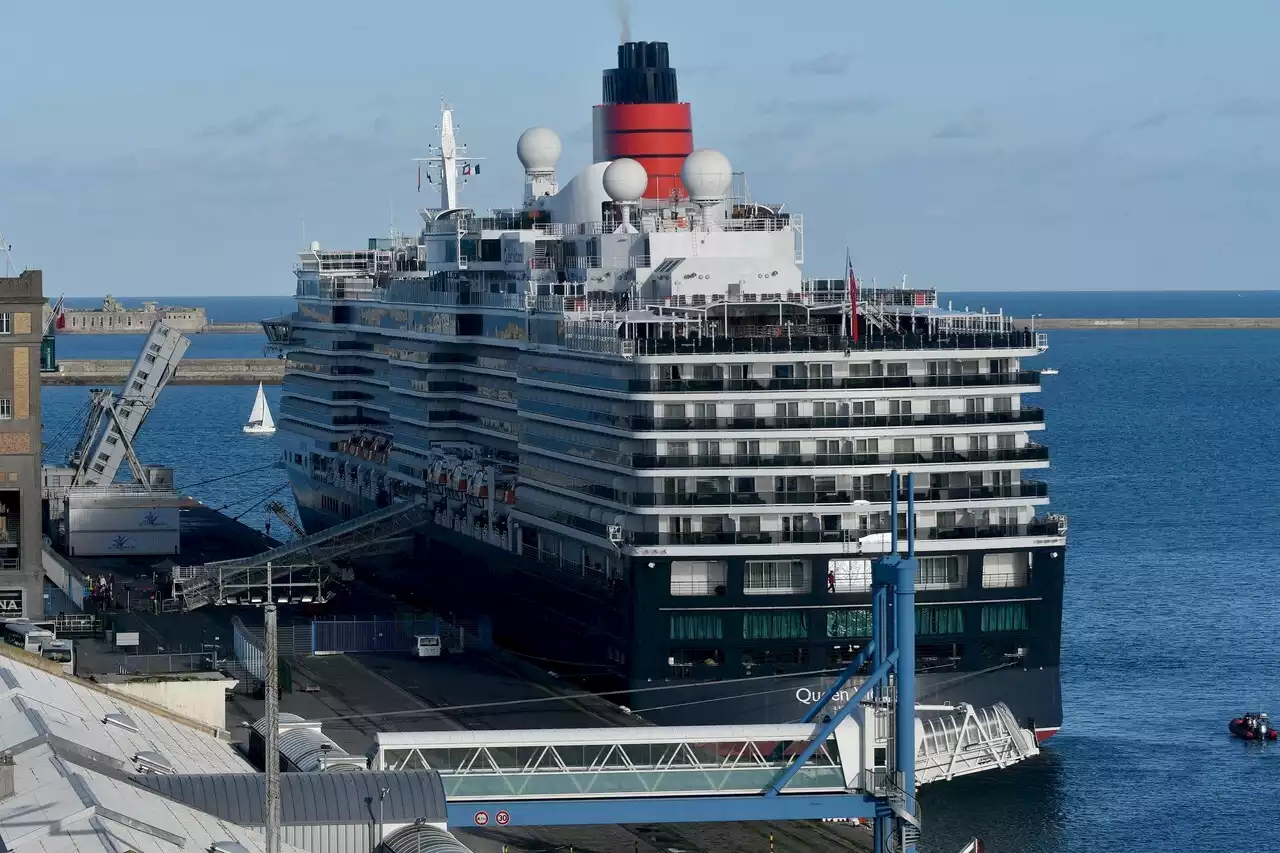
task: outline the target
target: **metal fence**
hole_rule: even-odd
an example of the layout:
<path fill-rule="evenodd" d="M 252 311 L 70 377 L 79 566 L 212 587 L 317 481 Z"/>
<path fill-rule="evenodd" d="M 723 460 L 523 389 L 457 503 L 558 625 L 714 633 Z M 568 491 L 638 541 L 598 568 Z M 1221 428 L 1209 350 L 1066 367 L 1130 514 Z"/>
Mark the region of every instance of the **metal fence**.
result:
<path fill-rule="evenodd" d="M 242 664 L 247 672 L 254 678 L 260 681 L 265 681 L 266 677 L 265 655 L 263 645 L 261 628 L 256 632 L 246 626 L 238 616 L 232 618 L 233 638 L 233 657 Z"/>
<path fill-rule="evenodd" d="M 158 654 L 126 655 L 118 665 L 118 673 L 123 674 L 155 674 L 210 671 L 213 663 L 211 655 L 204 653 L 175 653 L 173 654 Z"/>

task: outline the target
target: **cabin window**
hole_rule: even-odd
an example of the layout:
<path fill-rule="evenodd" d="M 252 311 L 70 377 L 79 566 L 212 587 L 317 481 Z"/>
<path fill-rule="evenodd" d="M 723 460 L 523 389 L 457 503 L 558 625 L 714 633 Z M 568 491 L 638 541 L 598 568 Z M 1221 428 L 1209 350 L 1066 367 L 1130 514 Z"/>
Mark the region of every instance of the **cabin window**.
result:
<path fill-rule="evenodd" d="M 743 639 L 802 639 L 808 637 L 808 622 L 807 613 L 798 611 L 768 611 L 764 612 L 747 612 L 743 614 Z"/>
<path fill-rule="evenodd" d="M 744 592 L 748 594 L 802 594 L 810 591 L 811 581 L 810 567 L 807 561 L 795 560 L 772 560 L 770 561 L 746 561 L 744 576 Z"/>
<path fill-rule="evenodd" d="M 826 614 L 826 637 L 833 638 L 869 637 L 872 633 L 872 613 L 870 609 L 852 609 L 850 610 L 829 610 Z"/>
<path fill-rule="evenodd" d="M 981 620 L 982 632 L 989 632 L 1025 631 L 1028 627 L 1026 605 L 1022 602 L 984 605 L 982 609 Z"/>
<path fill-rule="evenodd" d="M 953 589 L 963 587 L 966 579 L 965 558 L 958 556 L 933 556 L 920 558 L 916 578 L 917 587 L 927 589 Z"/>
<path fill-rule="evenodd" d="M 727 564 L 723 561 L 675 561 L 671 564 L 670 585 L 670 594 L 674 596 L 703 595 L 717 594 L 717 588 L 723 590 L 726 580 Z"/>
<path fill-rule="evenodd" d="M 916 633 L 927 635 L 960 634 L 964 632 L 963 607 L 956 605 L 927 605 L 916 607 Z"/>
<path fill-rule="evenodd" d="M 723 639 L 723 629 L 722 618 L 719 614 L 703 613 L 678 613 L 670 615 L 669 638 L 675 640 L 716 640 Z"/>

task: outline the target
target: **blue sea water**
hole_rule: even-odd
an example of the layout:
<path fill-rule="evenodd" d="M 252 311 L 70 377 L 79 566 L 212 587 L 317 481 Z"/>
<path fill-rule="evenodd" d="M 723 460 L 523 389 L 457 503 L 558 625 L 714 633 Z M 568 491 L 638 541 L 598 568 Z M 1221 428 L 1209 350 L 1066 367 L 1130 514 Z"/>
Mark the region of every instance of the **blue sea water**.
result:
<path fill-rule="evenodd" d="M 256 386 L 167 386 L 139 432 L 135 450 L 144 464 L 169 465 L 175 468 L 175 484 L 180 494 L 192 496 L 233 516 L 242 514 L 244 523 L 261 530 L 268 518 L 262 506 L 269 500 L 279 500 L 296 518 L 296 512 L 283 470 L 273 466 L 281 453 L 274 437 L 246 435 L 241 430 L 253 405 Z M 43 422 L 46 464 L 64 464 L 65 455 L 79 436 L 89 395 L 86 387 L 47 387 L 42 390 Z M 279 385 L 264 389 L 272 412 L 279 412 Z M 278 537 L 284 533 L 280 521 L 274 521 L 272 533 Z M 141 345 L 141 336 L 126 336 Z"/>
<path fill-rule="evenodd" d="M 1280 708 L 1280 663 L 1273 649 L 1280 608 L 1272 580 L 1280 548 L 1280 458 L 1275 435 L 1280 406 L 1280 335 L 1267 331 L 1091 331 L 1053 332 L 1042 364 L 1061 368 L 1060 376 L 1045 377 L 1042 398 L 1049 424 L 1043 440 L 1050 448 L 1053 508 L 1070 516 L 1063 636 L 1064 728 L 1038 759 L 1014 769 L 939 785 L 922 796 L 926 825 L 922 853 L 952 852 L 977 835 L 990 853 L 1067 853 L 1071 851 L 1280 850 L 1280 823 L 1274 820 L 1280 775 L 1280 748 L 1229 740 L 1225 722 L 1243 710 Z"/>
<path fill-rule="evenodd" d="M 1041 397 L 1049 427 L 1040 439 L 1051 449 L 1053 508 L 1070 516 L 1063 640 L 1064 729 L 1038 758 L 1022 766 L 925 788 L 923 853 L 952 853 L 974 836 L 983 837 L 988 853 L 1075 853 L 1191 850 L 1280 851 L 1280 823 L 1273 819 L 1280 767 L 1280 745 L 1246 745 L 1227 738 L 1226 720 L 1246 709 L 1280 709 L 1280 662 L 1272 649 L 1280 608 L 1270 580 L 1280 549 L 1280 460 L 1275 430 L 1280 417 L 1280 333 L 1265 331 L 1090 331 L 1050 332 L 1050 350 L 1036 362 L 1062 371 L 1045 379 Z M 240 433 L 254 393 L 250 387 L 175 387 L 167 388 L 138 441 L 143 460 L 177 465 L 181 489 L 217 507 L 236 500 L 232 515 L 285 484 L 281 470 L 270 468 L 216 482 L 201 481 L 274 462 L 276 441 Z M 1021 316 L 1280 316 L 1280 293 L 1146 293 L 957 293 L 954 307 L 1000 307 Z M 44 392 L 46 436 L 68 420 L 87 396 L 84 388 L 48 388 Z M 241 308 L 261 318 L 288 310 L 266 299 Z M 141 337 L 109 336 L 123 355 L 136 353 Z M 244 518 L 261 526 L 260 506 Z M 276 412 L 279 388 L 267 389 Z M 214 336 L 257 341 L 252 335 Z"/>

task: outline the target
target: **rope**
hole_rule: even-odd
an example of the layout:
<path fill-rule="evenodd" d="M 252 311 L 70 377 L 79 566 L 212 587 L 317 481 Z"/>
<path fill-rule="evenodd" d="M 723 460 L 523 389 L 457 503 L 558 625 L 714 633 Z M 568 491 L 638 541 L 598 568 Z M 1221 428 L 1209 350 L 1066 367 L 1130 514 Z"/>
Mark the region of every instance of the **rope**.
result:
<path fill-rule="evenodd" d="M 237 477 L 276 467 L 276 462 L 268 464 L 208 479 L 191 484 L 182 486 L 184 490 L 194 489 L 194 488 L 230 478 Z"/>

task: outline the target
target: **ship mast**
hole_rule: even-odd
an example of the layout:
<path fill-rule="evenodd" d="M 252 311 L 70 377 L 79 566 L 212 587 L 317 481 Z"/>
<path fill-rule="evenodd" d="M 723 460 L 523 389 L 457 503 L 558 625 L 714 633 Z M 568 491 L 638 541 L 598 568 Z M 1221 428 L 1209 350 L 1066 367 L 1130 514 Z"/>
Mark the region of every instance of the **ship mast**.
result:
<path fill-rule="evenodd" d="M 438 129 L 440 133 L 440 143 L 430 147 L 428 156 L 414 161 L 428 166 L 428 180 L 440 184 L 440 210 L 452 210 L 458 207 L 459 176 L 464 179 L 479 168 L 472 165 L 486 158 L 467 156 L 466 146 L 457 142 L 452 116 L 452 107 L 441 98 L 441 120 Z"/>

